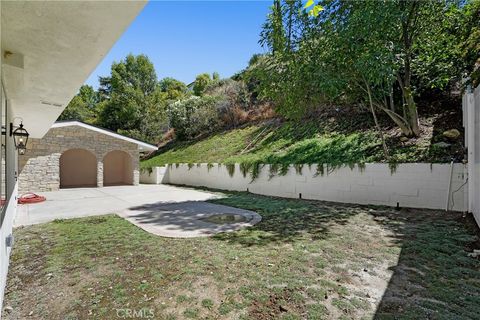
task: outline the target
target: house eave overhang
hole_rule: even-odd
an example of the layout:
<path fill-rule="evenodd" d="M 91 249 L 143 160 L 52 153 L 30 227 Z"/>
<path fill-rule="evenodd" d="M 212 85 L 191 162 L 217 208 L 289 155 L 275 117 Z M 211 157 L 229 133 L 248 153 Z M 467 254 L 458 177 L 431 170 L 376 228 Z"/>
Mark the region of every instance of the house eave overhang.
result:
<path fill-rule="evenodd" d="M 87 78 L 142 9 L 147 1 L 2 1 L 1 16 L 2 80 L 9 100 L 11 117 L 22 121 L 32 137 L 41 138 L 49 129 Z"/>

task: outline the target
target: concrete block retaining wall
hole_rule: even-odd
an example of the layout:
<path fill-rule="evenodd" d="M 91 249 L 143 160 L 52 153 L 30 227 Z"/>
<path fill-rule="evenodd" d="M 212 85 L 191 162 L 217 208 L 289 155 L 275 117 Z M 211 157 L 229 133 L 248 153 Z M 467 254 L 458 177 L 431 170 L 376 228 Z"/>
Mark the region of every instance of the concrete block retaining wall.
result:
<path fill-rule="evenodd" d="M 166 170 L 166 167 L 154 167 L 150 169 L 141 169 L 140 172 L 140 183 L 147 184 L 161 184 Z"/>
<path fill-rule="evenodd" d="M 298 198 L 329 201 L 349 203 L 395 206 L 419 208 L 445 209 L 449 190 L 450 203 L 449 209 L 457 211 L 463 211 L 467 202 L 466 165 L 462 164 L 454 164 L 452 175 L 450 164 L 434 164 L 422 163 L 400 164 L 392 171 L 388 164 L 374 163 L 366 164 L 363 169 L 357 166 L 352 169 L 348 166 L 328 171 L 325 165 L 324 175 L 317 174 L 317 165 L 303 166 L 301 174 L 291 165 L 286 175 L 270 177 L 270 170 L 269 165 L 263 166 L 258 177 L 253 182 L 249 172 L 246 177 L 242 174 L 239 164 L 235 165 L 234 174 L 230 176 L 228 168 L 224 165 L 214 164 L 209 166 L 205 164 L 191 165 L 184 164 L 167 166 L 164 176 L 155 168 L 155 176 L 152 181 L 181 185 L 198 186 L 236 191 L 247 191 L 258 194 L 291 198 Z M 449 189 L 450 175 L 452 184 Z"/>

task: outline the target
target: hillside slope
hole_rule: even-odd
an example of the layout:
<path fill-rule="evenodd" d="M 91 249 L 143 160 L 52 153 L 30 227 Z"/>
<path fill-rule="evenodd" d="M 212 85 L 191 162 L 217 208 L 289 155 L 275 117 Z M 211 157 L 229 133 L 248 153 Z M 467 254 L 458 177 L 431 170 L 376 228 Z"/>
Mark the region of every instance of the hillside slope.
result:
<path fill-rule="evenodd" d="M 334 165 L 371 162 L 388 162 L 382 149 L 378 132 L 374 129 L 370 114 L 344 112 L 333 116 L 324 115 L 314 120 L 298 122 L 275 119 L 259 123 L 246 125 L 242 127 L 212 134 L 204 138 L 193 141 L 180 142 L 172 141 L 140 165 L 144 168 L 172 163 L 258 163 L 298 164 L 321 163 Z M 397 128 L 391 126 L 387 119 L 383 119 L 382 124 L 390 154 L 389 162 L 449 162 L 452 158 L 457 161 L 463 160 L 463 134 L 454 139 L 444 137 L 444 130 L 457 129 L 462 133 L 460 112 L 456 110 L 446 110 L 440 114 L 436 113 L 421 117 L 422 137 L 414 139 L 405 139 Z"/>

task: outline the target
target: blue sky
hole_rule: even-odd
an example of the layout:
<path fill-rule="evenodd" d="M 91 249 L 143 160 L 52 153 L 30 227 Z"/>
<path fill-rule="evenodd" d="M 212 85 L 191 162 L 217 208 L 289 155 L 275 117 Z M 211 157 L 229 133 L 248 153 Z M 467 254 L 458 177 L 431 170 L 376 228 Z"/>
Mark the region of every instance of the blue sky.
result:
<path fill-rule="evenodd" d="M 122 60 L 128 53 L 139 54 L 146 54 L 154 64 L 159 79 L 166 77 L 172 77 L 187 83 L 192 82 L 198 73 L 218 71 L 222 77 L 228 77 L 244 68 L 252 54 L 265 51 L 258 43 L 260 31 L 272 1 L 150 1 L 87 80 L 87 84 L 98 87 L 98 76 L 104 76 L 109 75 L 112 62 Z"/>

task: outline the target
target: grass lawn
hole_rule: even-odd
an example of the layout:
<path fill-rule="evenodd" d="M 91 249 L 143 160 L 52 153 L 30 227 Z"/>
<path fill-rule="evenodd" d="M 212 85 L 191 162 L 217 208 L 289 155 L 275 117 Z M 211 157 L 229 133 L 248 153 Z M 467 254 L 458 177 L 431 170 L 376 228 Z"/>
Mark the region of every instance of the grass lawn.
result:
<path fill-rule="evenodd" d="M 5 305 L 14 308 L 5 319 L 120 319 L 125 309 L 153 311 L 155 319 L 468 319 L 478 318 L 480 311 L 480 260 L 468 256 L 467 252 L 478 247 L 478 237 L 472 221 L 457 214 L 423 210 L 395 210 L 388 208 L 335 204 L 322 202 L 280 199 L 243 193 L 224 193 L 225 197 L 214 202 L 257 211 L 263 216 L 263 221 L 250 229 L 228 234 L 221 234 L 211 238 L 171 239 L 151 235 L 115 215 L 67 220 L 15 229 L 16 240 L 9 275 Z"/>

